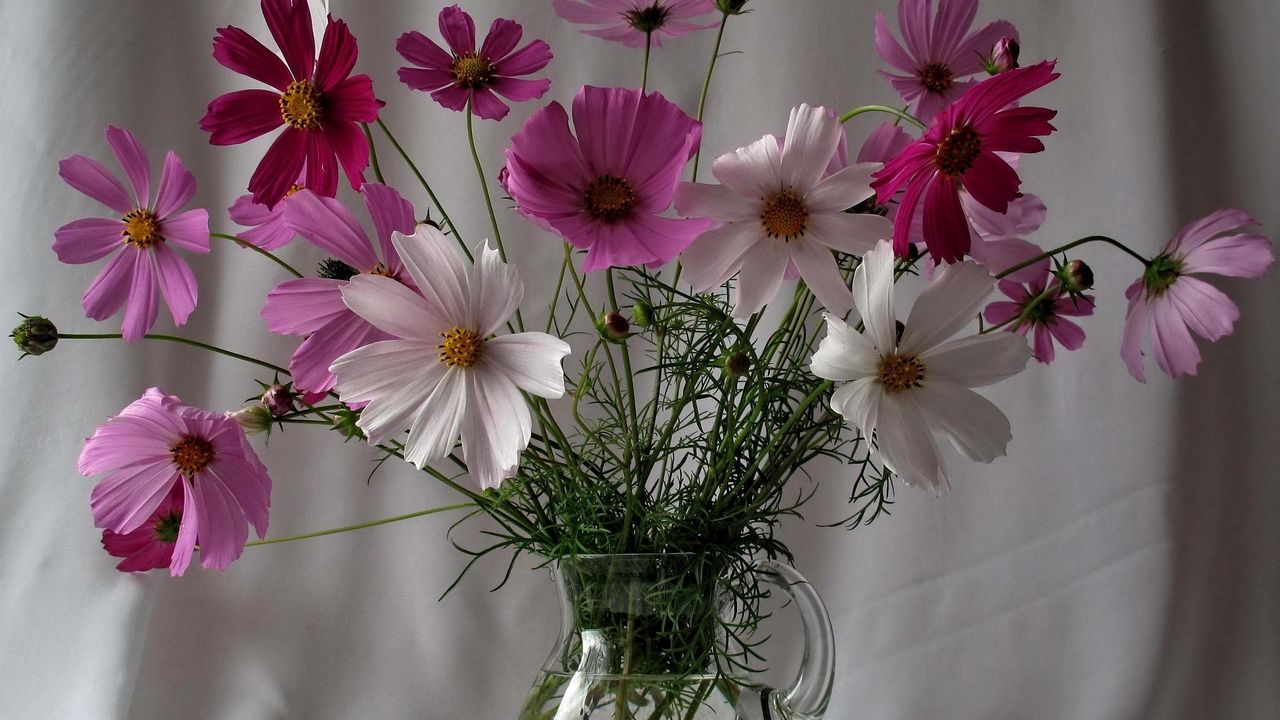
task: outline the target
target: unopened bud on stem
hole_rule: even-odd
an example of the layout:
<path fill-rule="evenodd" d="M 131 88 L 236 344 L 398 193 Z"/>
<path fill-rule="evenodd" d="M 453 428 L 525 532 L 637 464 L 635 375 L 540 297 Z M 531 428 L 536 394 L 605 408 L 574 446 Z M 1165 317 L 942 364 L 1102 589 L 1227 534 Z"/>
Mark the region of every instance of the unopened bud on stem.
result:
<path fill-rule="evenodd" d="M 59 339 L 57 329 L 52 322 L 41 316 L 29 316 L 23 315 L 23 320 L 10 334 L 18 348 L 23 351 L 23 356 L 30 355 L 40 355 L 52 350 L 57 344 Z"/>
<path fill-rule="evenodd" d="M 630 333 L 630 323 L 621 313 L 615 312 L 608 312 L 602 317 L 600 328 L 601 333 L 608 339 L 613 340 L 623 340 L 627 338 Z"/>
<path fill-rule="evenodd" d="M 1057 274 L 1062 283 L 1064 291 L 1071 293 L 1080 293 L 1092 288 L 1094 283 L 1094 276 L 1090 267 L 1081 260 L 1076 259 L 1069 262 L 1060 269 Z"/>
<path fill-rule="evenodd" d="M 991 75 L 996 75 L 1020 67 L 1018 62 L 1020 51 L 1020 46 L 1017 40 L 1004 35 L 994 46 L 991 57 L 987 62 L 986 70 Z"/>

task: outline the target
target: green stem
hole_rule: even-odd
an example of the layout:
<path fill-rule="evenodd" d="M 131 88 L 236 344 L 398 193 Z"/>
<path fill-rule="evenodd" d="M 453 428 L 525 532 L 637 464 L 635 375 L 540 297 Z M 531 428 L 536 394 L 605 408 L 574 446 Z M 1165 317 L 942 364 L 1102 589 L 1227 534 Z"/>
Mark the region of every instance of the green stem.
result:
<path fill-rule="evenodd" d="M 252 250 L 268 258 L 299 279 L 304 276 L 289 264 L 272 253 L 249 242 L 234 235 L 214 232 L 210 232 L 210 236 L 229 240 L 244 248 Z"/>
<path fill-rule="evenodd" d="M 1122 243 L 1109 237 L 1096 235 L 1079 239 L 1040 254 L 1030 259 L 1002 271 L 994 276 L 997 280 L 1002 279 L 1020 270 L 1033 265 L 1043 260 L 1081 245 L 1094 242 L 1104 242 L 1118 248 L 1136 259 L 1145 266 L 1149 266 L 1151 261 Z"/>
<path fill-rule="evenodd" d="M 720 52 L 725 30 L 730 14 L 725 12 L 720 23 L 711 58 L 701 91 L 696 118 L 699 124 L 703 123 L 713 72 L 716 66 Z M 693 159 L 693 170 L 691 180 L 697 182 L 702 145 L 701 141 Z"/>
<path fill-rule="evenodd" d="M 506 252 L 483 165 L 480 159 L 475 140 L 474 131 L 474 113 L 470 100 L 465 110 L 466 116 L 466 130 L 470 151 L 479 179 L 499 255 L 503 263 L 508 263 L 508 258 Z M 521 310 L 517 306 L 516 313 L 516 326 L 521 332 L 525 331 Z"/>
<path fill-rule="evenodd" d="M 288 376 L 289 371 L 285 368 L 250 356 L 224 349 L 220 347 L 194 340 L 177 336 L 158 334 L 145 334 L 143 338 L 153 340 L 158 340 L 179 343 L 203 349 L 267 368 Z M 65 333 L 58 333 L 59 340 L 101 339 L 120 339 L 124 336 L 120 333 L 83 334 Z"/>
<path fill-rule="evenodd" d="M 303 540 L 349 532 L 393 523 L 444 512 L 476 507 L 475 503 L 469 502 L 433 508 L 352 525 L 297 535 L 247 542 L 246 547 L 276 544 Z"/>
<path fill-rule="evenodd" d="M 853 118 L 866 113 L 875 112 L 890 114 L 895 116 L 900 119 L 908 121 L 922 129 L 927 128 L 923 122 L 911 115 L 899 109 L 883 105 L 866 105 L 851 110 L 841 115 L 839 119 L 842 124 L 847 122 Z"/>
<path fill-rule="evenodd" d="M 427 193 L 435 207 L 440 213 L 443 221 L 464 251 L 469 260 L 474 260 L 461 235 L 425 177 L 402 146 L 380 117 L 377 122 L 384 134 L 388 139 Z"/>
<path fill-rule="evenodd" d="M 647 32 L 643 65 L 641 90 L 643 95 L 647 90 L 652 41 L 652 32 Z"/>
<path fill-rule="evenodd" d="M 371 129 L 367 123 L 360 123 L 367 140 L 369 148 L 371 166 L 376 179 L 380 184 L 385 184 L 385 180 L 381 169 L 379 160 Z"/>

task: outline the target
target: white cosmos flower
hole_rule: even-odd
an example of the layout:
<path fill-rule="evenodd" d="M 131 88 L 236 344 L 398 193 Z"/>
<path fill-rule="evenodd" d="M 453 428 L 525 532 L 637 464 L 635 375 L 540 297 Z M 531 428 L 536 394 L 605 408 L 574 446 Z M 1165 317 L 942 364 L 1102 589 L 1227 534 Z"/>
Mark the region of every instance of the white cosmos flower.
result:
<path fill-rule="evenodd" d="M 394 233 L 392 241 L 420 292 L 391 279 L 368 274 L 356 275 L 342 291 L 345 305 L 373 325 L 399 338 L 370 344 L 340 357 L 331 365 L 343 401 L 367 403 L 357 423 L 372 443 L 380 443 L 408 429 L 404 458 L 421 468 L 448 456 L 461 435 L 464 459 L 473 478 L 484 488 L 496 487 L 514 473 L 531 436 L 531 414 L 520 391 L 547 398 L 561 397 L 565 390 L 561 361 L 571 351 L 568 343 L 544 333 L 530 332 L 496 336 L 523 299 L 524 288 L 515 269 L 500 261 L 498 252 L 485 244 L 470 267 L 454 241 L 424 223 L 412 237 Z"/>
<path fill-rule="evenodd" d="M 841 125 L 826 108 L 801 105 L 791 111 L 784 146 L 771 134 L 752 144 L 717 158 L 711 172 L 722 184 L 683 183 L 677 191 L 674 204 L 682 216 L 712 218 L 724 224 L 699 236 L 680 256 L 686 279 L 696 290 L 707 291 L 739 274 L 733 315 L 743 318 L 759 311 L 776 295 L 785 276 L 796 271 L 827 310 L 842 315 L 852 308 L 848 289 L 831 249 L 859 256 L 892 233 L 892 224 L 881 216 L 843 212 L 872 196 L 871 175 L 882 166 L 874 162 L 852 165 L 829 176 L 824 174 L 840 143 Z"/>
<path fill-rule="evenodd" d="M 946 437 L 967 458 L 987 463 L 1004 454 L 1011 435 L 1010 423 L 998 407 L 969 388 L 991 385 L 1023 370 L 1031 354 L 1024 338 L 1009 332 L 949 339 L 972 321 L 995 284 L 987 270 L 970 261 L 946 266 L 920 295 L 911 310 L 900 340 L 897 335 L 894 296 L 895 259 L 890 244 L 882 242 L 864 257 L 853 281 L 853 296 L 867 330 L 861 334 L 836 317 L 827 316 L 828 332 L 812 359 L 811 372 L 824 379 L 845 382 L 831 397 L 831 407 L 869 438 L 874 434 L 882 463 L 909 484 L 927 487 L 938 493 L 950 487 L 934 436 Z"/>

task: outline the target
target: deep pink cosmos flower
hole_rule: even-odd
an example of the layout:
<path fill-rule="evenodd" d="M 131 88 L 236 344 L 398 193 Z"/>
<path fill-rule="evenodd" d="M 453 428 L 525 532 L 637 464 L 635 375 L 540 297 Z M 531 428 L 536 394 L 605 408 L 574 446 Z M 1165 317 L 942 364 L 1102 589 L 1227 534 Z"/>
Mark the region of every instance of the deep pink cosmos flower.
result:
<path fill-rule="evenodd" d="M 984 310 L 984 316 L 989 324 L 996 326 L 1009 323 L 1004 330 L 1025 336 L 1033 331 L 1033 355 L 1040 363 L 1049 364 L 1055 359 L 1055 341 L 1070 351 L 1079 350 L 1085 339 L 1085 333 L 1077 324 L 1064 318 L 1093 315 L 1095 299 L 1090 295 L 1066 293 L 1051 272 L 1046 261 L 1035 266 L 1040 276 L 1026 285 L 1006 278 L 998 283 L 999 290 L 1012 301 L 991 302 Z"/>
<path fill-rule="evenodd" d="M 1191 332 L 1212 342 L 1231 334 L 1240 311 L 1234 302 L 1218 289 L 1193 275 L 1214 274 L 1232 277 L 1257 278 L 1264 274 L 1275 259 L 1271 241 L 1260 234 L 1230 233 L 1259 224 L 1244 211 L 1227 209 L 1218 211 L 1183 228 L 1148 265 L 1143 275 L 1125 291 L 1129 302 L 1121 354 L 1131 374 L 1141 382 L 1146 382 L 1142 348 L 1149 329 L 1152 351 L 1161 370 L 1172 377 L 1196 373 L 1201 357 Z"/>
<path fill-rule="evenodd" d="M 567 113 L 558 102 L 534 112 L 508 147 L 505 186 L 521 212 L 541 227 L 556 232 L 571 244 L 588 251 L 583 270 L 590 271 L 616 266 L 642 264 L 657 267 L 670 261 L 711 224 L 706 220 L 661 217 L 669 208 L 686 164 L 699 145 L 701 126 L 659 93 L 642 94 L 638 89 L 583 87 L 573 102 L 574 138 Z"/>
<path fill-rule="evenodd" d="M 169 493 L 146 521 L 130 533 L 120 534 L 108 529 L 103 531 L 101 542 L 105 550 L 112 556 L 123 558 L 116 568 L 124 572 L 139 572 L 166 567 L 171 565 L 181 523 L 184 500 L 183 483 L 175 483 Z"/>
<path fill-rule="evenodd" d="M 179 399 L 153 388 L 97 429 L 86 442 L 77 462 L 82 476 L 107 473 L 92 490 L 91 507 L 96 526 L 123 537 L 103 537 L 109 551 L 129 552 L 137 564 L 159 560 L 159 548 L 146 548 L 132 532 L 149 526 L 159 539 L 167 538 L 171 528 L 157 526 L 173 515 L 158 516 L 167 501 L 172 502 L 176 485 L 181 487 L 182 504 L 168 566 L 173 576 L 183 575 L 198 544 L 204 568 L 224 569 L 242 553 L 251 523 L 260 538 L 266 535 L 272 482 L 237 422 L 225 416 L 183 405 Z"/>
<path fill-rule="evenodd" d="M 347 308 L 340 293 L 351 277 L 364 273 L 391 277 L 413 288 L 413 282 L 391 242 L 393 232 L 413 234 L 416 224 L 413 207 L 391 187 L 367 182 L 360 191 L 374 227 L 373 241 L 355 218 L 339 201 L 304 190 L 286 201 L 285 220 L 291 230 L 333 256 L 322 265 L 322 277 L 284 281 L 270 292 L 261 313 L 270 331 L 281 334 L 307 337 L 289 360 L 295 389 L 306 394 L 307 402 L 313 402 L 333 388 L 337 378 L 328 369 L 336 358 L 372 342 L 391 338 Z"/>
<path fill-rule="evenodd" d="M 534 40 L 516 50 L 524 32 L 520 24 L 506 19 L 495 19 L 478 52 L 476 48 L 476 28 L 471 16 L 454 4 L 441 10 L 438 20 L 440 32 L 452 52 L 447 52 L 423 34 L 415 31 L 400 35 L 395 48 L 406 60 L 418 67 L 401 67 L 398 72 L 401 81 L 411 89 L 429 92 L 434 100 L 448 109 L 461 112 L 470 104 L 475 115 L 484 119 L 501 120 L 510 109 L 497 95 L 519 102 L 541 98 L 550 87 L 550 79 L 519 79 L 544 68 L 553 58 L 549 45 L 541 40 Z"/>
<path fill-rule="evenodd" d="M 933 11 L 933 0 L 899 0 L 898 24 L 906 45 L 906 49 L 894 38 L 883 13 L 877 13 L 875 29 L 876 47 L 882 59 L 902 74 L 882 72 L 919 118 L 927 123 L 943 108 L 963 95 L 975 82 L 967 79 L 983 71 L 996 43 L 1004 37 L 1016 42 L 1019 36 L 1013 25 L 1005 21 L 992 22 L 973 32 L 969 32 L 978 9 L 978 0 L 940 0 L 936 15 Z"/>
<path fill-rule="evenodd" d="M 705 15 L 715 9 L 713 0 L 552 0 L 555 11 L 562 18 L 572 23 L 596 26 L 582 31 L 590 35 L 612 41 L 620 42 L 629 47 L 644 47 L 648 41 L 655 47 L 661 47 L 663 36 L 678 37 L 700 29 L 715 27 L 715 23 L 690 23 L 690 19 Z"/>
<path fill-rule="evenodd" d="M 317 56 L 307 0 L 262 0 L 261 7 L 272 35 L 284 55 L 284 61 L 242 29 L 232 26 L 220 28 L 213 44 L 213 55 L 223 66 L 273 87 L 275 91 L 254 89 L 231 92 L 213 100 L 200 124 L 215 145 L 234 145 L 256 138 L 284 125 L 284 129 L 261 160 L 247 187 L 256 202 L 271 207 L 283 197 L 306 167 L 306 186 L 320 195 L 335 195 L 339 163 L 354 189 L 360 188 L 369 159 L 368 142 L 359 124 L 376 121 L 380 102 L 375 98 L 370 77 L 350 74 L 357 60 L 357 44 L 345 23 L 329 17 Z"/>
<path fill-rule="evenodd" d="M 229 220 L 247 229 L 238 233 L 238 237 L 247 242 L 265 250 L 273 250 L 285 245 L 295 237 L 295 233 L 285 223 L 284 212 L 288 199 L 305 188 L 305 168 L 295 183 L 273 207 L 256 202 L 251 194 L 241 195 L 228 210 Z"/>
<path fill-rule="evenodd" d="M 1055 128 L 1049 123 L 1057 111 L 1035 107 L 1010 108 L 1010 104 L 1059 77 L 1051 61 L 1003 73 L 976 85 L 960 99 L 941 112 L 923 138 L 912 143 L 878 172 L 873 183 L 879 203 L 886 203 L 905 187 L 894 223 L 894 250 L 900 256 L 906 256 L 910 240 L 910 226 L 918 204 L 924 201 L 923 238 L 935 262 L 957 263 L 970 251 L 972 228 L 960 201 L 960 188 L 964 188 L 977 202 L 998 213 L 1006 213 L 1009 205 L 1018 195 L 1021 181 L 1013 167 L 996 153 L 1030 153 L 1043 151 L 1044 145 L 1037 137 L 1050 134 Z"/>
<path fill-rule="evenodd" d="M 91 263 L 116 252 L 85 292 L 82 304 L 87 317 L 103 321 L 125 307 L 122 336 L 131 343 L 149 332 L 157 319 L 160 297 L 164 298 L 176 326 L 183 326 L 197 305 L 198 287 L 190 267 L 173 248 L 204 254 L 211 250 L 207 211 L 201 208 L 178 212 L 194 195 L 197 183 L 174 152 L 167 152 L 154 203 L 150 200 L 151 179 L 149 157 L 133 135 L 124 129 L 107 127 L 106 138 L 132 187 L 132 196 L 103 164 L 77 154 L 59 162 L 59 174 L 69 185 L 117 213 L 115 218 L 85 218 L 68 223 L 55 231 L 54 250 L 61 262 L 73 264 Z"/>

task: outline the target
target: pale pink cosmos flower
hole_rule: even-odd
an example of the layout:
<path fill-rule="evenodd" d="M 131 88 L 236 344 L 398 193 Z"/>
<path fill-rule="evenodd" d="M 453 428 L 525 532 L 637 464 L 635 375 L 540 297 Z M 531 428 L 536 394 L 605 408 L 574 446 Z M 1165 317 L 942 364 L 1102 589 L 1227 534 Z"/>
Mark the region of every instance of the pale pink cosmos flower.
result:
<path fill-rule="evenodd" d="M 390 337 L 349 310 L 342 300 L 342 289 L 354 275 L 367 274 L 384 276 L 412 286 L 412 281 L 390 239 L 394 232 L 412 233 L 416 224 L 413 207 L 390 186 L 367 182 L 360 191 L 374 227 L 374 239 L 339 201 L 304 190 L 285 202 L 287 227 L 333 257 L 322 265 L 323 277 L 286 280 L 270 292 L 261 313 L 270 332 L 307 337 L 290 358 L 290 369 L 295 387 L 310 403 L 332 390 L 337 379 L 328 369 L 334 360 L 347 352 Z"/>
<path fill-rule="evenodd" d="M 711 171 L 721 184 L 683 183 L 676 194 L 676 207 L 685 216 L 714 219 L 718 226 L 700 235 L 681 255 L 686 279 L 695 290 L 706 291 L 738 276 L 734 306 L 734 316 L 744 317 L 760 311 L 777 293 L 791 264 L 821 303 L 832 313 L 843 314 L 853 308 L 852 298 L 832 250 L 859 256 L 890 235 L 892 225 L 882 216 L 844 212 L 874 195 L 869 183 L 879 164 L 856 164 L 826 175 L 839 147 L 841 123 L 824 108 L 804 104 L 791 111 L 785 147 L 770 134 L 749 146 L 716 158 Z"/>
<path fill-rule="evenodd" d="M 122 558 L 116 569 L 125 572 L 142 572 L 171 565 L 181 523 L 184 503 L 184 492 L 182 483 L 176 483 L 148 520 L 129 533 L 121 534 L 108 529 L 103 531 L 101 543 L 110 555 Z"/>
<path fill-rule="evenodd" d="M 505 186 L 521 213 L 543 228 L 553 231 L 574 246 L 588 251 L 582 268 L 587 272 L 626 265 L 660 266 L 669 262 L 711 224 L 707 221 L 662 217 L 669 208 L 686 164 L 699 145 L 701 126 L 658 92 L 645 94 L 638 90 L 584 86 L 573 101 L 574 137 L 565 108 L 554 102 L 531 115 L 506 152 Z"/>
<path fill-rule="evenodd" d="M 396 43 L 396 49 L 406 60 L 418 67 L 400 67 L 399 79 L 411 89 L 429 92 L 434 100 L 447 109 L 462 111 L 470 104 L 474 115 L 484 119 L 500 120 L 508 114 L 509 108 L 497 95 L 519 102 L 541 98 L 550 87 L 550 79 L 520 79 L 544 68 L 554 56 L 544 40 L 534 40 L 516 49 L 523 35 L 522 26 L 514 21 L 499 18 L 494 21 L 480 48 L 476 49 L 476 26 L 469 14 L 455 5 L 444 8 L 439 15 L 438 22 L 441 34 L 450 48 L 448 52 L 421 33 L 415 31 L 402 34 Z"/>
<path fill-rule="evenodd" d="M 967 190 L 974 200 L 1001 215 L 1018 196 L 1022 180 L 1001 153 L 1035 153 L 1045 149 L 1038 137 L 1048 135 L 1056 129 L 1049 123 L 1057 111 L 1035 107 L 1010 107 L 1015 102 L 1059 77 L 1052 62 L 1043 62 L 1036 65 L 1008 71 L 981 82 L 938 115 L 924 137 L 907 146 L 877 174 L 873 183 L 879 202 L 884 205 L 904 189 L 894 225 L 894 248 L 900 258 L 907 255 L 911 239 L 911 224 L 918 207 L 923 201 L 923 238 L 935 263 L 959 263 L 970 250 L 973 229 L 961 203 L 961 188 Z"/>
<path fill-rule="evenodd" d="M 899 0 L 898 25 L 906 45 L 906 49 L 893 37 L 883 13 L 877 13 L 875 28 L 876 47 L 882 59 L 900 73 L 881 72 L 911 107 L 912 113 L 927 123 L 943 108 L 963 95 L 975 83 L 969 78 L 984 71 L 996 43 L 1004 36 L 1016 42 L 1019 36 L 1013 25 L 1005 21 L 994 21 L 970 33 L 978 8 L 978 0 L 940 0 L 935 14 L 932 0 Z"/>
<path fill-rule="evenodd" d="M 1121 354 L 1132 376 L 1145 383 L 1143 342 L 1150 330 L 1151 349 L 1161 370 L 1172 377 L 1196 373 L 1201 356 L 1191 333 L 1214 342 L 1232 333 L 1240 311 L 1233 301 L 1218 289 L 1195 276 L 1205 274 L 1250 278 L 1261 277 L 1275 260 L 1271 241 L 1262 235 L 1235 232 L 1259 223 L 1242 210 L 1224 209 L 1189 224 L 1180 231 L 1148 265 L 1143 275 L 1125 291 L 1129 302 Z"/>
<path fill-rule="evenodd" d="M 106 474 L 92 490 L 91 507 L 96 526 L 124 537 L 149 524 L 159 534 L 157 514 L 172 499 L 175 487 L 182 487 L 182 504 L 169 565 L 171 576 L 183 575 L 198 544 L 203 568 L 223 569 L 242 554 L 251 523 L 261 539 L 267 531 L 271 480 L 237 422 L 222 415 L 183 405 L 179 399 L 153 388 L 97 429 L 87 441 L 79 457 L 78 468 L 83 476 Z M 135 537 L 127 541 L 114 537 L 111 542 L 121 553 L 128 547 L 138 548 Z M 139 564 L 159 559 L 155 554 L 136 558 Z"/>
<path fill-rule="evenodd" d="M 130 132 L 109 126 L 105 135 L 133 190 L 132 196 L 103 164 L 78 154 L 59 162 L 59 174 L 69 185 L 117 213 L 114 218 L 86 218 L 63 225 L 55 233 L 54 250 L 63 263 L 80 264 L 96 261 L 115 253 L 84 294 L 82 304 L 87 317 L 103 321 L 124 307 L 123 336 L 128 343 L 140 338 L 154 326 L 162 296 L 176 325 L 183 326 L 197 305 L 198 287 L 191 269 L 174 248 L 202 254 L 210 252 L 208 213 L 203 208 L 179 212 L 194 196 L 197 182 L 172 150 L 166 154 L 154 202 L 151 201 L 151 168 L 146 152 Z"/>
<path fill-rule="evenodd" d="M 715 27 L 717 23 L 699 23 L 691 20 L 715 11 L 714 0 L 552 0 L 555 11 L 562 18 L 572 23 L 594 26 L 583 33 L 611 41 L 620 42 L 629 47 L 643 47 L 650 42 L 656 47 L 660 47 L 664 37 L 679 37 L 697 30 Z"/>
<path fill-rule="evenodd" d="M 285 223 L 285 205 L 290 198 L 305 188 L 305 168 L 295 183 L 280 201 L 273 206 L 269 206 L 256 202 L 251 194 L 239 196 L 228 210 L 229 220 L 247 229 L 238 233 L 238 237 L 251 244 L 266 250 L 274 250 L 289 243 L 297 235 Z"/>
<path fill-rule="evenodd" d="M 1086 336 L 1082 328 L 1067 318 L 1093 315 L 1094 299 L 1091 295 L 1077 294 L 1073 295 L 1065 292 L 1050 270 L 1046 260 L 1033 266 L 1040 275 L 1028 284 L 1008 279 L 1000 280 L 997 287 L 1010 300 L 992 302 L 984 309 L 984 317 L 990 325 L 997 326 L 1009 323 L 1004 329 L 1025 336 L 1033 334 L 1033 357 L 1041 363 L 1050 364 L 1055 358 L 1055 341 L 1068 351 L 1078 350 L 1083 344 Z"/>

